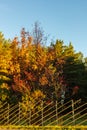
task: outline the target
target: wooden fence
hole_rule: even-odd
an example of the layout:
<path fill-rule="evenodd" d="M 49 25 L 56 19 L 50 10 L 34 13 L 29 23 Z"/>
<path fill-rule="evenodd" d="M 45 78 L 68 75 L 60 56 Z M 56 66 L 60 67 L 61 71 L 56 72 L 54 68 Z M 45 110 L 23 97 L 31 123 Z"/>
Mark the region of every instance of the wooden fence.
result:
<path fill-rule="evenodd" d="M 0 128 L 4 126 L 9 127 L 15 126 L 13 127 L 26 127 L 26 129 L 30 127 L 30 130 L 32 126 L 32 130 L 33 130 L 33 127 L 40 127 L 36 129 L 42 128 L 41 129 L 44 127 L 44 129 L 48 129 L 49 128 L 50 130 L 54 128 L 53 127 L 56 129 L 59 129 L 59 126 L 62 129 L 67 127 L 67 129 L 71 127 L 74 129 L 73 127 L 81 127 L 82 129 L 83 125 L 85 130 L 85 126 L 87 130 L 87 102 L 82 103 L 81 99 L 74 102 L 73 100 L 68 101 L 62 105 L 61 104 L 61 103 L 56 101 L 54 102 L 50 102 L 48 103 L 44 101 L 40 101 L 36 103 L 35 107 L 32 109 L 31 110 L 31 106 L 24 107 L 22 103 L 14 104 L 9 104 L 5 102 L 5 103 L 0 105 Z"/>

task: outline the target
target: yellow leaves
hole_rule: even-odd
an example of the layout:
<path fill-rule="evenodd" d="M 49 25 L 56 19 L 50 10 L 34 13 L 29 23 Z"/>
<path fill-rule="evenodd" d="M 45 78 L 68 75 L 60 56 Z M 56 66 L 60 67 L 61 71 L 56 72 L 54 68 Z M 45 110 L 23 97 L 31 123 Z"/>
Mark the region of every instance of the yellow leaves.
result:
<path fill-rule="evenodd" d="M 53 66 L 53 64 L 50 64 L 49 67 L 50 70 L 53 70 L 51 72 L 54 74 L 56 71 L 56 67 Z"/>
<path fill-rule="evenodd" d="M 37 65 L 33 64 L 35 65 L 32 65 L 32 69 L 35 70 L 39 69 L 38 68 Z"/>
<path fill-rule="evenodd" d="M 1 89 L 9 89 L 9 86 L 5 83 L 4 82 L 1 86 L 0 85 Z"/>
<path fill-rule="evenodd" d="M 64 48 L 63 45 L 63 41 L 57 40 L 55 46 L 54 47 L 55 51 L 55 55 L 56 57 L 60 57 L 62 54 Z"/>
<path fill-rule="evenodd" d="M 30 48 L 33 40 L 33 38 L 34 37 L 30 36 L 28 38 L 27 44 L 28 48 Z"/>
<path fill-rule="evenodd" d="M 3 75 L 0 75 L 0 80 L 10 81 L 8 80 L 11 80 L 7 77 Z M 1 72 L 1 71 L 0 70 L 0 72 Z M 3 70 L 3 72 L 4 72 L 4 71 Z"/>
<path fill-rule="evenodd" d="M 9 69 L 10 72 L 13 73 L 20 73 L 20 67 L 19 63 L 15 63 L 17 64 L 11 64 L 10 68 Z"/>
<path fill-rule="evenodd" d="M 39 90 L 38 90 L 34 91 L 34 93 L 32 95 L 33 97 L 37 99 L 40 98 L 44 98 L 46 96 Z"/>
<path fill-rule="evenodd" d="M 11 52 L 10 47 L 10 43 L 7 42 L 9 41 L 2 41 L 2 47 L 0 49 L 0 72 L 2 72 L 6 74 L 10 73 L 9 72 L 10 65 L 9 65 L 11 58 Z M 3 75 L 2 74 L 1 79 L 5 80 L 9 80 L 5 78 L 7 78 L 7 77 Z"/>
<path fill-rule="evenodd" d="M 7 95 L 3 92 L 4 93 L 0 94 L 0 99 L 3 101 L 5 101 L 7 97 Z"/>
<path fill-rule="evenodd" d="M 34 113 L 35 109 L 35 103 L 39 103 L 38 106 L 38 110 L 39 108 L 40 110 L 41 106 L 40 102 L 38 101 L 41 101 L 42 98 L 45 98 L 45 95 L 39 90 L 35 90 L 34 92 L 27 94 L 23 95 L 22 98 L 22 103 L 19 105 L 22 105 L 23 112 L 24 116 L 27 116 L 27 111 L 32 110 Z"/>

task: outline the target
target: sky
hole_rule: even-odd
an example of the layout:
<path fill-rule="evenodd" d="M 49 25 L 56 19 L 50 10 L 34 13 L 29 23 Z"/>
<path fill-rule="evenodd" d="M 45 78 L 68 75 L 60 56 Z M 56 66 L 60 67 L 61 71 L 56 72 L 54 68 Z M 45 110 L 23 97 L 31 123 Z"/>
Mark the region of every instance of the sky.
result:
<path fill-rule="evenodd" d="M 3 33 L 5 38 L 8 39 L 12 39 L 16 36 L 20 36 L 20 32 L 23 27 L 28 31 L 30 32 L 31 31 L 34 24 L 37 20 L 40 24 L 41 22 L 41 27 L 42 27 L 46 35 L 49 35 L 48 40 L 49 42 L 46 44 L 50 44 L 51 39 L 57 40 L 55 39 L 63 40 L 65 45 L 67 45 L 71 42 L 73 44 L 74 48 L 76 51 L 77 52 L 81 51 L 83 53 L 84 57 L 87 57 L 87 0 L 0 0 L 0 32 L 2 32 Z"/>

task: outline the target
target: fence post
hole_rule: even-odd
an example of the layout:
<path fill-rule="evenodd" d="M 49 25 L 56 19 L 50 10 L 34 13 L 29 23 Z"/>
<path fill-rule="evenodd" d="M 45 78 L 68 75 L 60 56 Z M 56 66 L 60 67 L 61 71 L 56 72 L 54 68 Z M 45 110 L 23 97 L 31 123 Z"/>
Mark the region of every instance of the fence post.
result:
<path fill-rule="evenodd" d="M 7 124 L 9 124 L 9 102 L 8 104 L 8 108 L 7 106 L 8 111 L 7 118 Z"/>
<path fill-rule="evenodd" d="M 57 111 L 58 108 L 57 103 L 58 103 L 56 99 L 56 114 L 57 126 L 58 124 L 58 109 Z"/>
<path fill-rule="evenodd" d="M 41 104 L 42 116 L 42 127 L 43 125 L 43 100 Z"/>
<path fill-rule="evenodd" d="M 29 125 L 31 125 L 31 109 L 29 107 Z"/>
<path fill-rule="evenodd" d="M 19 103 L 19 125 L 20 123 L 20 101 Z"/>
<path fill-rule="evenodd" d="M 75 118 L 74 107 L 74 101 L 72 99 L 72 111 L 73 121 L 73 125 L 75 125 Z"/>

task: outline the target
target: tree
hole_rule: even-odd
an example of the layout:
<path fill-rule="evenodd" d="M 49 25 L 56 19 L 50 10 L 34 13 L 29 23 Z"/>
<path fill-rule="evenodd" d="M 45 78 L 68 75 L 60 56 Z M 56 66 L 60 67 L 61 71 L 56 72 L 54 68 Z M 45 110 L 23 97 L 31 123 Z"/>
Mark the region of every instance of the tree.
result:
<path fill-rule="evenodd" d="M 78 54 L 74 53 L 76 54 L 72 56 L 72 55 L 66 58 L 66 64 L 64 64 L 63 69 L 63 74 L 65 78 L 67 86 L 66 85 L 67 91 L 68 97 L 69 97 L 73 96 L 75 99 L 75 95 L 76 95 L 76 99 L 77 98 L 81 98 L 81 91 L 84 90 L 83 87 L 84 86 L 86 82 L 85 83 L 86 73 L 84 63 L 82 61 L 84 60 L 80 59 L 79 58 L 81 54 L 81 53 Z M 73 95 L 74 89 L 77 85 L 79 89 L 78 88 L 78 93 L 74 93 L 74 96 Z"/>
<path fill-rule="evenodd" d="M 43 30 L 43 27 L 42 29 L 39 22 L 35 22 L 34 27 L 32 32 L 33 40 L 34 44 L 39 45 L 37 44 L 42 44 L 46 43 L 47 39 L 47 35 L 46 37 Z"/>
<path fill-rule="evenodd" d="M 31 102 L 34 107 L 34 103 L 41 100 L 45 98 L 45 100 L 60 100 L 62 97 L 63 94 L 65 99 L 65 95 L 69 96 L 76 94 L 77 96 L 86 95 L 86 91 L 87 82 L 86 84 L 87 74 L 86 59 L 83 59 L 83 57 L 82 53 L 76 53 L 72 44 L 71 43 L 68 45 L 64 45 L 64 42 L 60 40 L 56 40 L 56 42 L 47 47 L 48 46 L 43 46 L 42 44 L 44 41 L 44 34 L 40 27 L 36 22 L 35 25 L 35 29 L 34 27 L 33 37 L 23 28 L 21 31 L 21 36 L 20 38 L 16 37 L 11 41 L 5 39 L 2 33 L 0 33 L 0 95 L 1 100 L 7 100 L 11 102 L 16 102 L 20 101 L 26 104 Z M 79 91 L 79 95 L 77 94 L 78 90 Z"/>
<path fill-rule="evenodd" d="M 9 71 L 9 65 L 11 58 L 10 43 L 10 41 L 5 39 L 3 34 L 1 32 L 0 34 L 0 100 L 4 101 L 8 99 L 9 91 L 10 88 L 8 84 L 10 82 Z"/>

